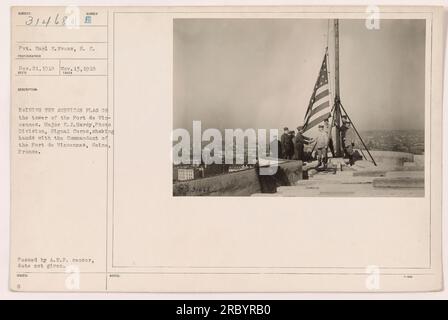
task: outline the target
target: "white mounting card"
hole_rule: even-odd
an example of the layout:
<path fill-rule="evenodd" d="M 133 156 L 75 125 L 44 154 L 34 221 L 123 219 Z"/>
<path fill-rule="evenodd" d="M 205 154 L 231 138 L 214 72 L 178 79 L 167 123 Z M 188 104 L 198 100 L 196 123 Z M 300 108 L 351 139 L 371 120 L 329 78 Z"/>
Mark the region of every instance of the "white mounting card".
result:
<path fill-rule="evenodd" d="M 12 7 L 11 12 L 11 209 L 10 290 L 17 291 L 204 292 L 362 292 L 433 291 L 442 290 L 442 134 L 443 8 L 434 7 L 93 7 Z"/>

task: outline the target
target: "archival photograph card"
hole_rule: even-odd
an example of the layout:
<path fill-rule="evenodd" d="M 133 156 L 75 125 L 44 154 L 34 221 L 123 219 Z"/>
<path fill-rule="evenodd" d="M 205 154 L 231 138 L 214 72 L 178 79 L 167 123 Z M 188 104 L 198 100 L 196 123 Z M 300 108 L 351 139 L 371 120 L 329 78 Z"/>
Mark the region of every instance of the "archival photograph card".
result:
<path fill-rule="evenodd" d="M 441 250 L 442 168 L 443 8 L 433 7 L 100 7 L 41 7 L 12 7 L 11 12 L 11 226 L 10 289 L 14 291 L 115 292 L 406 292 L 441 290 L 443 285 Z"/>

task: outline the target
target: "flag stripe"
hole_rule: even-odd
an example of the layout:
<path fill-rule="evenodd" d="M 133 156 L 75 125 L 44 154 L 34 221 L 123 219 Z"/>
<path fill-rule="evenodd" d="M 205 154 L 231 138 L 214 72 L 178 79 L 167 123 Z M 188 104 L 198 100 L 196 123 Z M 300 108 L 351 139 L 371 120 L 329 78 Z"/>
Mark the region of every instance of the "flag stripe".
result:
<path fill-rule="evenodd" d="M 327 89 L 325 90 L 320 93 L 316 95 L 314 101 L 317 101 L 324 97 L 329 95 L 329 90 Z"/>
<path fill-rule="evenodd" d="M 315 119 L 306 125 L 306 128 L 303 130 L 306 131 L 312 128 L 330 117 L 330 112 L 328 112 L 324 114 Z"/>
<path fill-rule="evenodd" d="M 324 109 L 329 107 L 330 104 L 329 101 L 326 101 L 322 103 L 316 107 L 312 109 L 311 114 L 310 112 L 310 117 L 314 115 L 320 111 L 324 110 Z"/>
<path fill-rule="evenodd" d="M 318 94 L 326 90 L 328 90 L 329 87 L 328 84 L 325 84 L 320 87 L 316 89 L 316 94 Z"/>

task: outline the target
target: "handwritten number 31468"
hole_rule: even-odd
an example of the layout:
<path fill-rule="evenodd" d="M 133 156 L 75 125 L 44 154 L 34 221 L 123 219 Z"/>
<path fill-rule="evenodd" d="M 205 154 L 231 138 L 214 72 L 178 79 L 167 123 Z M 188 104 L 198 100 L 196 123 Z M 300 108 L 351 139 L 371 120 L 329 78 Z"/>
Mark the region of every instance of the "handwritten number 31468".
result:
<path fill-rule="evenodd" d="M 30 26 L 41 26 L 58 25 L 65 26 L 68 17 L 64 15 L 65 16 L 62 16 L 58 14 L 54 15 L 56 16 L 41 17 L 37 17 L 30 15 L 26 18 L 25 25 Z"/>

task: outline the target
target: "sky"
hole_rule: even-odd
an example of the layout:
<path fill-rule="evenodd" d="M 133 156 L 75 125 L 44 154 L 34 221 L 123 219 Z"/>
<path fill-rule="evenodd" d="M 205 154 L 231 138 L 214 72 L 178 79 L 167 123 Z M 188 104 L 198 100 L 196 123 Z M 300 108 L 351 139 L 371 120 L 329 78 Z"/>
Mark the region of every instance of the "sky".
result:
<path fill-rule="evenodd" d="M 330 51 L 330 72 L 334 74 L 334 62 L 332 21 L 313 19 L 174 19 L 174 83 L 173 110 L 174 128 L 190 129 L 194 120 L 201 120 L 203 128 L 233 129 L 238 128 L 295 128 L 302 123 L 327 44 Z M 425 20 L 380 20 L 380 30 L 366 29 L 364 20 L 339 20 L 340 40 L 340 90 L 342 103 L 359 130 L 393 130 L 424 129 L 425 27 Z"/>

